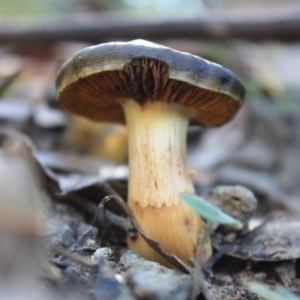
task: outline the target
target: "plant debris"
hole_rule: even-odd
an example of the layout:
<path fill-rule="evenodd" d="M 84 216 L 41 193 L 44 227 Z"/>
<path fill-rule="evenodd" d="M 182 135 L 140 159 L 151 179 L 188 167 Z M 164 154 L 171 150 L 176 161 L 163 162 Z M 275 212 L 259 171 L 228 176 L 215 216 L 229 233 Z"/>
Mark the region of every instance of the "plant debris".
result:
<path fill-rule="evenodd" d="M 292 260 L 300 258 L 300 236 L 297 234 L 300 229 L 300 222 L 292 216 L 286 215 L 286 216 L 277 218 L 266 223 L 250 234 L 247 235 L 236 244 L 227 254 L 243 259 L 254 261 L 277 261 Z M 213 237 L 213 245 L 219 249 L 225 245 L 226 245 L 226 238 L 217 233 Z"/>

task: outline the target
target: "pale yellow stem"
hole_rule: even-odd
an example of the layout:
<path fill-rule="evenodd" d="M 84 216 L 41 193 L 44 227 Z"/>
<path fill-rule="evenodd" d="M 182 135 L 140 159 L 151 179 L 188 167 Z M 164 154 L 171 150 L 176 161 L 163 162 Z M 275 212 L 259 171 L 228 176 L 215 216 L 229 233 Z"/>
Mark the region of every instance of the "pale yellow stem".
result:
<path fill-rule="evenodd" d="M 196 246 L 198 233 L 203 232 L 202 219 L 178 197 L 180 192 L 195 193 L 186 163 L 186 141 L 187 127 L 190 119 L 195 112 L 191 109 L 185 108 L 177 104 L 169 104 L 161 102 L 148 102 L 142 106 L 131 99 L 123 103 L 128 131 L 129 147 L 129 164 L 130 170 L 128 204 L 144 231 L 149 237 L 158 241 L 167 252 L 175 254 L 186 262 L 193 257 Z M 140 236 L 136 239 L 128 239 L 129 248 L 137 251 L 145 258 L 156 261 L 168 266 L 170 265 L 147 245 Z M 208 246 L 206 253 L 210 251 Z M 204 254 L 209 257 L 209 253 Z"/>

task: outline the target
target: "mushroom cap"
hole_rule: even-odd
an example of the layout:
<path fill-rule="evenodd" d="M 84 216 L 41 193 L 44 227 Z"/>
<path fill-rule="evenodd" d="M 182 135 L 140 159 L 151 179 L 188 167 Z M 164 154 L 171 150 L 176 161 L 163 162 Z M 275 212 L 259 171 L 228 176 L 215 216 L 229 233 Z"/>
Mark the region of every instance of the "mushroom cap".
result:
<path fill-rule="evenodd" d="M 190 123 L 199 124 L 206 127 L 220 126 L 233 118 L 243 102 L 245 90 L 242 84 L 231 71 L 219 65 L 188 53 L 178 51 L 144 40 L 136 40 L 129 42 L 111 42 L 85 48 L 77 53 L 63 65 L 57 77 L 56 84 L 58 95 L 58 99 L 67 110 L 95 121 L 125 123 L 125 119 L 122 107 L 120 103 L 129 99 L 134 99 L 142 106 L 153 101 L 162 101 L 170 104 L 174 103 L 195 109 L 196 113 Z"/>

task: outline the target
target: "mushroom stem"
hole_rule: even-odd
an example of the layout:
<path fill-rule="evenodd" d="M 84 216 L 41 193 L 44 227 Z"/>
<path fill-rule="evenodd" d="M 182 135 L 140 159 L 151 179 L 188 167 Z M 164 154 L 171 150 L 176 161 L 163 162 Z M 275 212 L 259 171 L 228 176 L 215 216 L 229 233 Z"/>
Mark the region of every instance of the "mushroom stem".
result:
<path fill-rule="evenodd" d="M 142 105 L 133 100 L 127 100 L 122 103 L 124 109 L 128 131 L 130 176 L 129 183 L 128 204 L 146 235 L 158 241 L 167 252 L 175 254 L 186 263 L 193 258 L 198 236 L 204 229 L 200 216 L 179 199 L 179 192 L 195 193 L 193 185 L 186 161 L 186 137 L 188 124 L 195 111 L 189 108 L 184 108 L 176 104 L 171 104 L 160 102 L 147 102 Z M 169 267 L 171 266 L 145 242 L 139 235 L 136 239 L 128 238 L 129 248 L 138 252 L 142 257 L 159 262 Z M 212 252 L 208 243 L 203 249 L 204 260 L 208 258 Z"/>

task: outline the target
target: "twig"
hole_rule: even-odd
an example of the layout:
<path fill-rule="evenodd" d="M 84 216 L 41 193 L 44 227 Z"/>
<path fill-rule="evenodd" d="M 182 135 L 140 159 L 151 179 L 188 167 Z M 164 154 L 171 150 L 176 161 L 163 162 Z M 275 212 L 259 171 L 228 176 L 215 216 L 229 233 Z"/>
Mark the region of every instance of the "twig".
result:
<path fill-rule="evenodd" d="M 103 198 L 100 202 L 96 211 L 94 215 L 94 217 L 91 223 L 91 227 L 92 225 L 93 227 L 100 216 L 100 219 L 104 218 L 100 214 L 103 213 L 103 209 L 106 202 L 107 202 L 112 198 L 109 196 L 107 196 Z"/>
<path fill-rule="evenodd" d="M 73 40 L 97 43 L 105 41 L 109 39 L 133 39 L 142 37 L 146 39 L 185 38 L 224 40 L 240 38 L 256 41 L 263 40 L 299 41 L 300 22 L 299 13 L 299 6 L 292 6 L 285 9 L 266 11 L 260 10 L 248 12 L 229 13 L 225 11 L 220 14 L 194 19 L 173 19 L 163 20 L 154 18 L 146 20 L 127 14 L 88 14 L 74 15 L 68 18 L 66 16 L 63 21 L 56 21 L 51 24 L 26 28 L 19 26 L 1 24 L 0 35 L 0 44 L 9 44 L 29 46 L 51 44 L 61 41 Z M 18 20 L 14 20 L 12 24 L 18 24 Z"/>
<path fill-rule="evenodd" d="M 205 229 L 203 237 L 199 236 L 197 246 L 196 248 L 195 259 L 194 267 L 192 275 L 192 287 L 191 291 L 190 300 L 196 300 L 198 296 L 200 291 L 201 291 L 206 300 L 213 300 L 210 295 L 207 289 L 204 277 L 202 271 L 202 261 L 203 255 L 204 245 L 208 243 L 213 224 L 212 222 L 208 222 L 207 226 Z"/>
<path fill-rule="evenodd" d="M 137 237 L 137 232 L 136 230 L 129 220 L 113 213 L 110 211 L 106 209 L 104 211 L 105 216 L 111 223 L 112 224 L 122 229 L 127 233 L 129 237 L 133 238 Z"/>
<path fill-rule="evenodd" d="M 129 220 L 115 214 L 108 210 L 104 209 L 104 205 L 115 196 L 105 196 L 100 202 L 96 211 L 94 215 L 94 219 L 92 220 L 91 225 L 93 226 L 96 222 L 99 219 L 103 221 L 103 217 L 104 218 L 108 219 L 110 223 L 114 225 L 123 229 L 130 237 L 134 238 L 138 235 L 136 230 Z"/>
<path fill-rule="evenodd" d="M 121 197 L 113 195 L 111 196 L 106 196 L 111 198 L 112 199 L 116 200 L 117 204 L 122 208 L 129 218 L 133 225 L 139 233 L 144 239 L 151 248 L 152 248 L 165 259 L 170 263 L 176 267 L 178 269 L 185 273 L 191 274 L 193 271 L 193 269 L 180 260 L 176 255 L 167 253 L 161 246 L 157 241 L 152 239 L 147 236 L 139 225 L 137 221 L 134 216 Z"/>
<path fill-rule="evenodd" d="M 74 194 L 68 194 L 68 201 L 78 206 L 84 211 L 88 212 L 90 215 L 94 216 L 94 220 L 90 223 L 93 224 L 97 221 L 101 223 L 103 223 L 103 217 L 104 217 L 112 224 L 122 229 L 131 237 L 136 237 L 136 231 L 134 227 L 129 220 L 114 213 L 106 209 L 103 209 L 103 215 L 100 215 L 99 212 L 103 206 L 101 205 L 101 201 L 98 207 L 93 203 L 89 201 L 87 201 L 78 196 Z M 62 198 L 61 196 L 60 199 Z"/>

